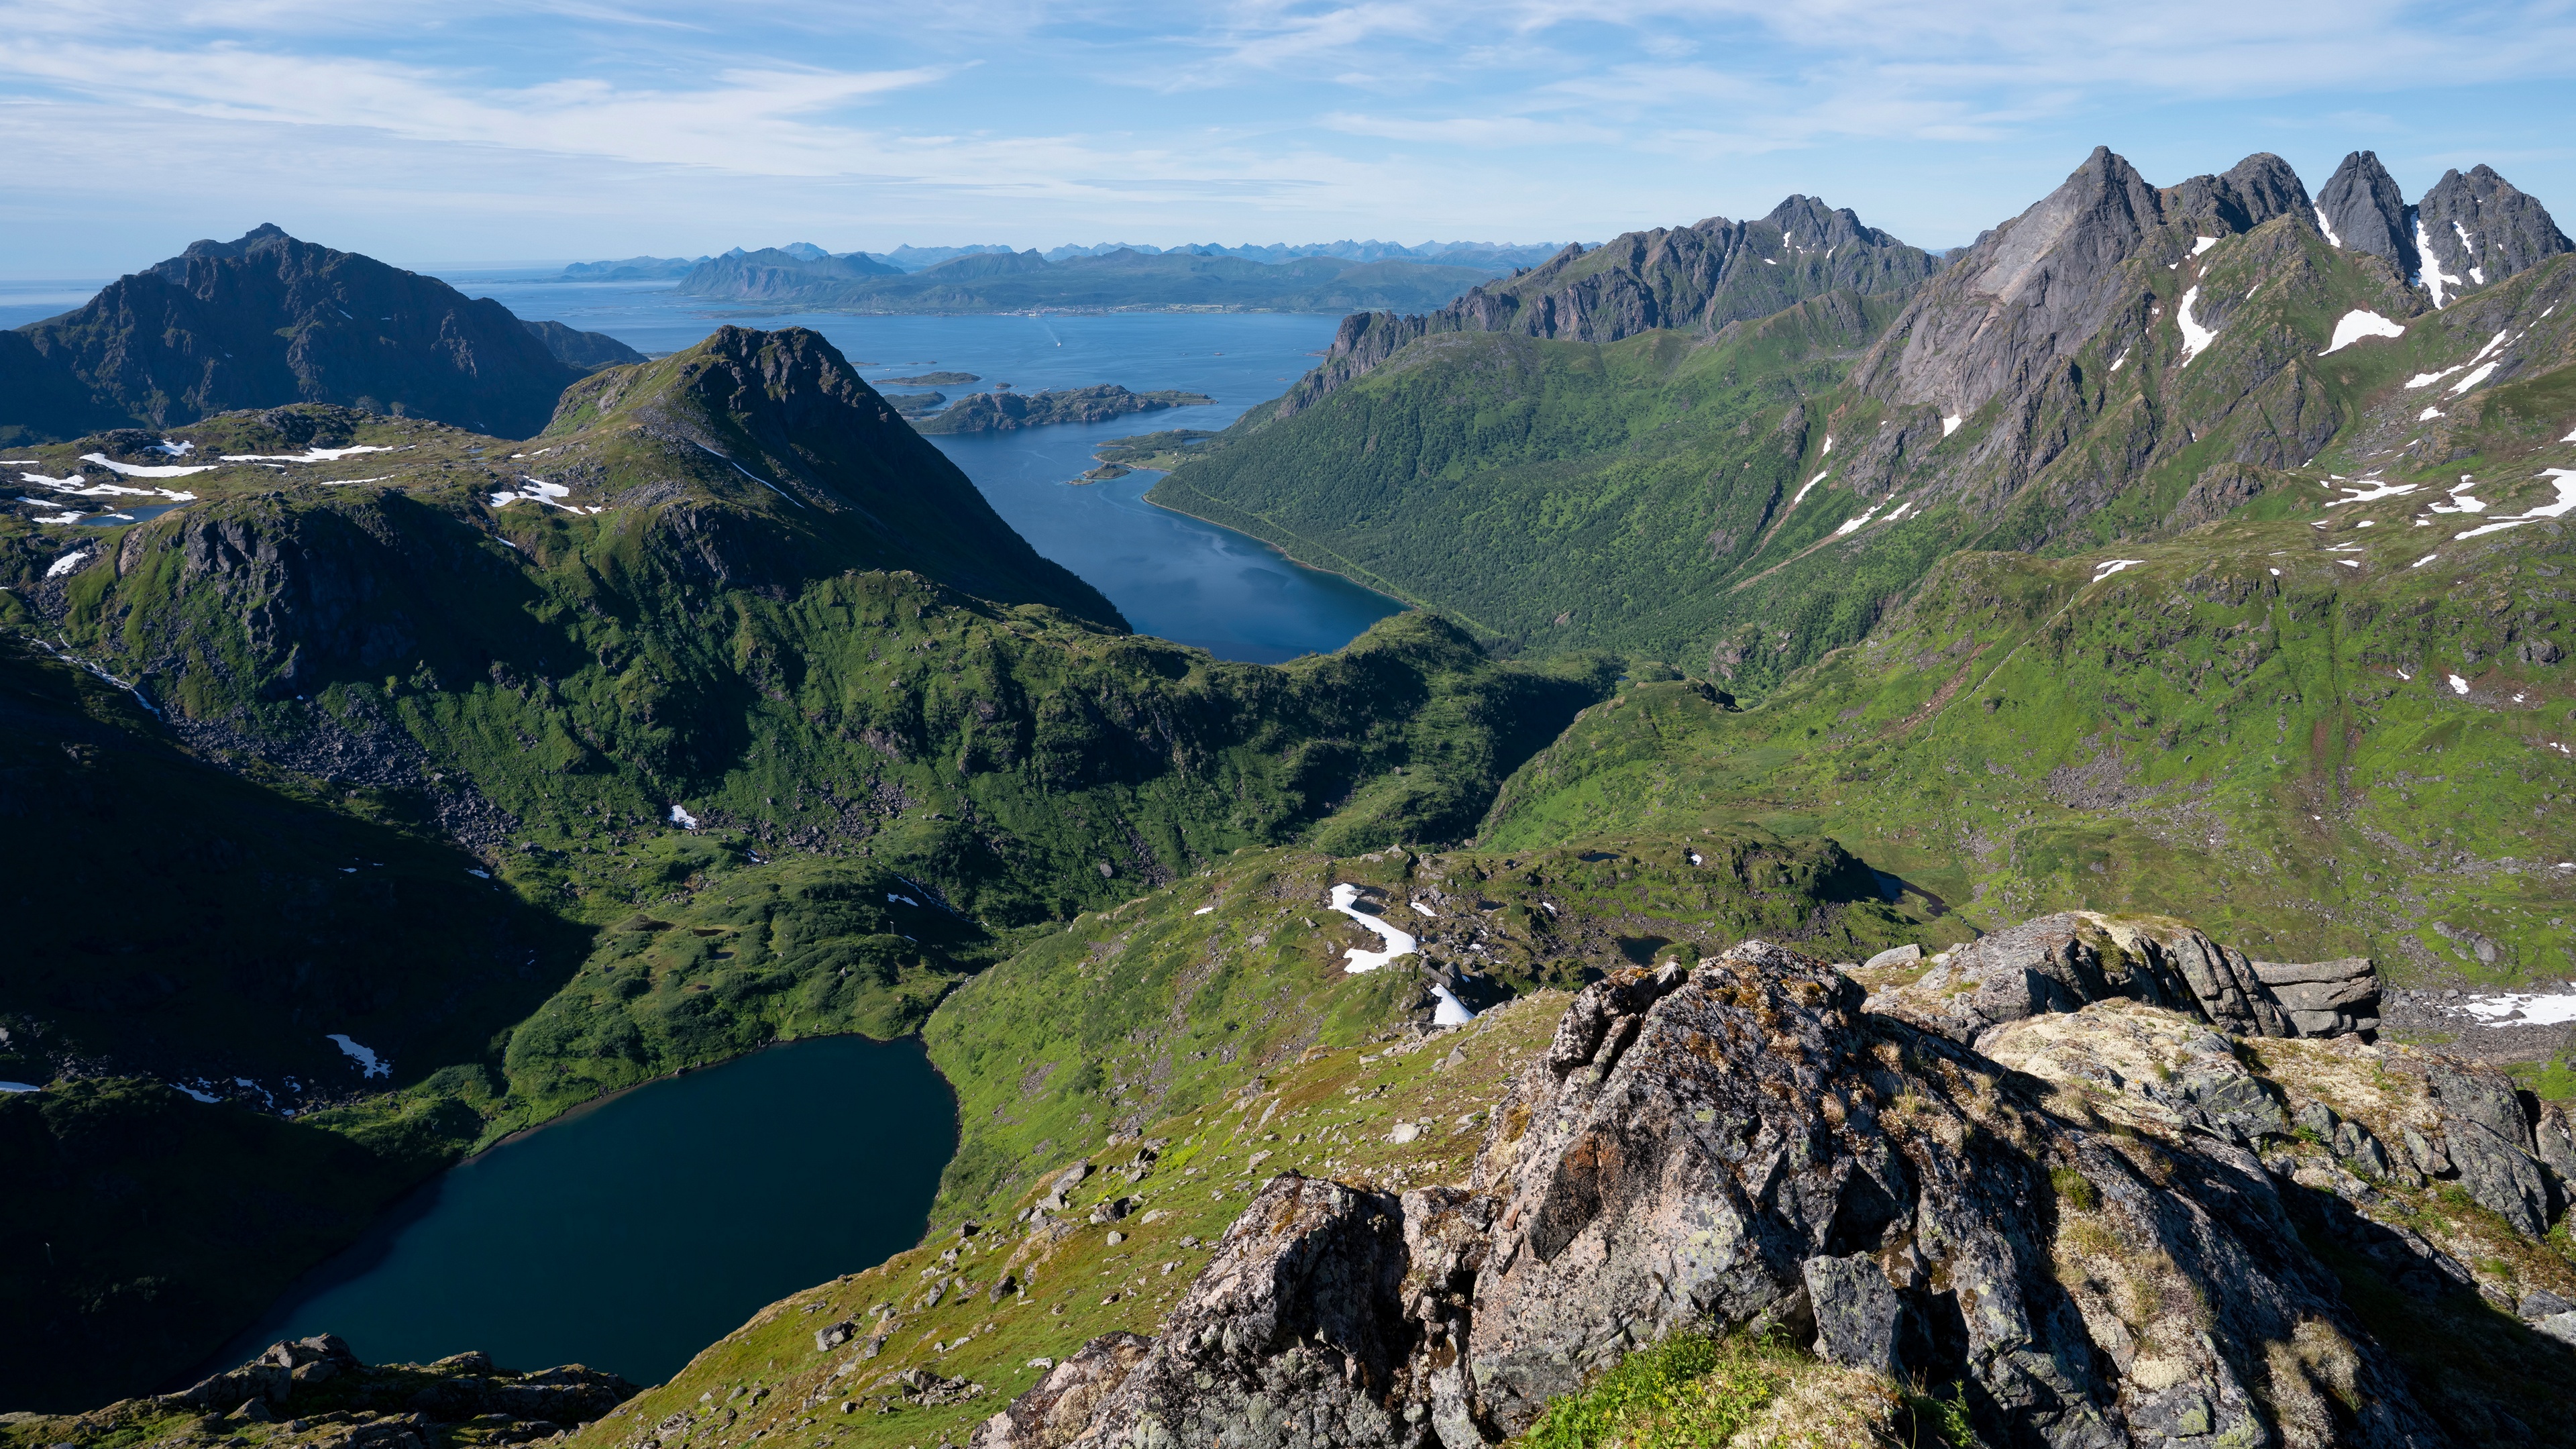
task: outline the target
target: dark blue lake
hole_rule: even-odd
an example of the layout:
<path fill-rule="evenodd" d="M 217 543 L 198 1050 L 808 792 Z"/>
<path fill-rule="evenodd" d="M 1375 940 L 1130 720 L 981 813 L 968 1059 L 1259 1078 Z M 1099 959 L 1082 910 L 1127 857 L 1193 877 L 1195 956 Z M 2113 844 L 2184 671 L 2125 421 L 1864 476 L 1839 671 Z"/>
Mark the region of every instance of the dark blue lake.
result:
<path fill-rule="evenodd" d="M 1022 392 L 1114 382 L 1136 391 L 1185 390 L 1212 396 L 1214 404 L 1149 412 L 1102 424 L 1058 426 L 935 439 L 1002 515 L 1041 552 L 1102 590 L 1138 631 L 1201 647 L 1224 658 L 1265 663 L 1338 648 L 1399 605 L 1336 575 L 1298 566 L 1258 539 L 1146 504 L 1141 497 L 1158 475 L 1139 473 L 1106 485 L 1074 485 L 1102 441 L 1173 428 L 1221 429 L 1254 404 L 1278 397 L 1330 342 L 1339 317 L 1307 314 L 1117 314 L 1097 316 L 872 317 L 830 313 L 742 313 L 702 306 L 660 284 L 554 283 L 518 274 L 455 274 L 446 279 L 470 295 L 495 297 L 519 315 L 606 333 L 650 353 L 692 346 L 724 321 L 762 328 L 805 326 L 825 334 L 873 382 L 933 369 L 974 373 L 980 382 L 940 388 L 953 399 L 1006 381 Z"/>
<path fill-rule="evenodd" d="M 213 1361 L 229 1368 L 281 1338 L 336 1332 L 367 1362 L 424 1362 L 475 1347 L 514 1370 L 580 1362 L 646 1383 L 663 1381 L 765 1304 L 838 1275 L 871 1266 L 917 1241 L 956 1138 L 954 1098 L 917 1043 L 833 1037 L 788 1044 L 614 1096 L 456 1166 L 400 1203 L 358 1244 L 311 1274 Z"/>

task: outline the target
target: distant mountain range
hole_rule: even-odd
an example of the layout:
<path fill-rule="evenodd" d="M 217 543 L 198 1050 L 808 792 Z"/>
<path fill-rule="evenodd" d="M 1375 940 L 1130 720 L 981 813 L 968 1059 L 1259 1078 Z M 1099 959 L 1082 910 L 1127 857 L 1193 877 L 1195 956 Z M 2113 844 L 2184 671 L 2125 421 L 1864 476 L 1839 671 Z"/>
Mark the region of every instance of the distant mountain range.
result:
<path fill-rule="evenodd" d="M 1036 251 L 969 253 L 910 274 L 863 254 L 835 256 L 802 246 L 729 254 L 700 263 L 679 281 L 678 292 L 710 300 L 875 313 L 975 313 L 1054 309 L 1073 310 L 1190 309 L 1322 312 L 1372 308 L 1410 309 L 1439 306 L 1496 271 L 1492 266 L 1446 266 L 1408 260 L 1356 261 L 1319 255 L 1273 264 L 1230 256 L 1177 252 L 1149 254 L 1128 249 L 1051 261 Z"/>
<path fill-rule="evenodd" d="M 232 242 L 198 241 L 174 258 L 117 280 L 75 311 L 0 334 L 0 442 L 52 441 L 125 426 L 163 427 L 231 409 L 323 401 L 380 413 L 428 417 L 500 436 L 525 437 L 543 428 L 563 387 L 597 366 L 641 361 L 643 355 L 604 335 L 520 319 L 496 301 L 469 298 L 442 281 L 291 237 L 275 225 L 264 225 Z"/>
<path fill-rule="evenodd" d="M 1057 246 L 1040 254 L 1050 263 L 1127 251 L 1140 255 L 1227 256 L 1271 265 L 1320 256 L 1356 262 L 1407 260 L 1501 271 L 1542 262 L 1562 249 L 1562 243 L 1426 242 L 1416 246 L 1373 240 L 1345 240 L 1324 243 L 1251 245 L 1191 244 L 1166 249 L 1142 243 L 1106 243 Z M 901 273 L 920 272 L 961 257 L 1014 254 L 1019 249 L 997 244 L 938 247 L 900 246 L 882 254 L 859 251 L 835 254 L 807 241 L 759 250 L 776 251 L 803 262 L 858 259 L 879 263 Z M 719 258 L 704 256 L 692 258 L 639 256 L 624 259 L 571 264 L 561 272 L 561 281 L 627 281 L 685 277 L 693 268 Z M 754 254 L 739 246 L 721 255 L 738 258 Z"/>

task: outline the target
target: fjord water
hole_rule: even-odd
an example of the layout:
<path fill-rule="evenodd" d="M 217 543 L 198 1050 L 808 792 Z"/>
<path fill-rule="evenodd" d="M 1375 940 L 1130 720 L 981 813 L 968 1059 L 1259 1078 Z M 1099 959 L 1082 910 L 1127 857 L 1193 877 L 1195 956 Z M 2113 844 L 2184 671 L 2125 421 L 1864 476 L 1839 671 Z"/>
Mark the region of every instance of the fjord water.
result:
<path fill-rule="evenodd" d="M 839 1274 L 869 1267 L 917 1241 L 956 1139 L 954 1098 L 917 1043 L 834 1036 L 787 1044 L 615 1096 L 458 1165 L 404 1200 L 359 1243 L 297 1284 L 263 1322 L 218 1354 L 213 1367 L 231 1368 L 280 1338 L 336 1332 L 368 1362 L 425 1362 L 472 1348 L 515 1370 L 579 1362 L 645 1383 L 663 1381 L 762 1306 Z"/>
<path fill-rule="evenodd" d="M 1336 575 L 1301 567 L 1249 536 L 1146 504 L 1141 497 L 1159 474 L 1138 473 L 1109 484 L 1074 485 L 1104 440 L 1172 428 L 1222 429 L 1253 404 L 1280 395 L 1330 341 L 1339 318 L 1312 314 L 1125 313 L 1104 315 L 886 316 L 720 311 L 657 284 L 547 282 L 513 274 L 456 274 L 446 279 L 472 296 L 492 296 L 521 316 L 609 334 L 642 351 L 660 354 L 693 345 L 724 321 L 760 328 L 807 326 L 829 338 L 872 383 L 934 369 L 974 373 L 981 382 L 939 389 L 953 398 L 1008 382 L 1022 392 L 1116 382 L 1138 392 L 1171 389 L 1204 393 L 1217 401 L 1101 422 L 934 438 L 1004 517 L 1042 554 L 1072 570 L 1111 599 L 1136 629 L 1236 660 L 1265 663 L 1338 648 L 1399 605 Z"/>

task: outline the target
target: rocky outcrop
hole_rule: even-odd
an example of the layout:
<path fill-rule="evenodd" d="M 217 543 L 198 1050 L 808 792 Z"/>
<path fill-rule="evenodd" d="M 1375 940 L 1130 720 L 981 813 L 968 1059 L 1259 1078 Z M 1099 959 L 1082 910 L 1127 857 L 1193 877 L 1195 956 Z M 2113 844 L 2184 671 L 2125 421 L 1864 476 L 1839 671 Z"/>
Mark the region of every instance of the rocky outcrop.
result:
<path fill-rule="evenodd" d="M 2331 1036 L 2376 1029 L 2380 986 L 2375 968 L 2368 958 L 2345 958 L 2315 963 L 2250 962 L 2255 975 L 2291 1030 L 2268 1035 Z"/>
<path fill-rule="evenodd" d="M 1924 1383 L 1960 1382 L 1979 1434 L 1994 1443 L 2106 1446 L 2190 1442 L 2431 1446 L 2444 1440 L 2294 1231 L 2274 1180 L 2247 1141 L 2277 1141 L 2288 1120 L 2197 1018 L 2123 1002 L 2096 1011 L 2145 1013 L 2207 1061 L 2203 1079 L 2167 1093 L 2154 1146 L 2131 1124 L 2045 1108 L 2036 1092 L 2053 1087 L 1901 1019 L 1864 1012 L 1859 987 L 1830 966 L 1752 941 L 1692 968 L 1630 969 L 1584 989 L 1498 1111 L 1468 1185 L 1389 1195 L 1291 1176 L 1274 1179 L 1243 1213 L 1148 1350 L 1105 1349 L 1069 1380 L 1100 1396 L 1078 1427 L 1033 1392 L 978 1433 L 976 1445 L 1472 1446 L 1502 1441 L 1633 1348 L 1680 1330 L 1776 1329 L 1809 1340 L 1831 1361 Z M 2062 1031 L 2079 1018 L 2023 1018 L 2019 1031 Z M 1135 1364 L 1105 1392 L 1095 1387 L 1129 1354 Z M 2161 1051 L 2153 1032 L 2125 1050 Z"/>
<path fill-rule="evenodd" d="M 327 1334 L 274 1344 L 255 1359 L 171 1396 L 123 1401 L 85 1415 L 42 1425 L 45 1439 L 83 1445 L 105 1442 L 121 1446 L 190 1441 L 199 1429 L 221 1434 L 266 1424 L 263 1443 L 325 1446 L 329 1449 L 423 1449 L 448 1442 L 451 1431 L 472 1421 L 483 1443 L 508 1444 L 550 1436 L 602 1418 L 634 1395 L 638 1388 L 615 1374 L 572 1365 L 524 1373 L 500 1370 L 481 1352 L 462 1353 L 425 1365 L 365 1365 L 341 1338 Z M 192 1411 L 203 1417 L 171 1421 L 173 1409 Z"/>
<path fill-rule="evenodd" d="M 1843 290 L 1869 295 L 1910 292 L 1941 269 L 1939 258 L 1861 223 L 1849 208 L 1832 208 L 1818 198 L 1792 194 L 1764 218 L 1740 223 L 1716 216 L 1686 227 L 1626 233 L 1588 252 L 1573 244 L 1543 265 L 1476 287 L 1438 311 L 1417 315 L 1365 311 L 1345 318 L 1324 360 L 1282 399 L 1277 416 L 1291 417 L 1425 336 L 1479 331 L 1605 343 L 1656 328 L 1716 329 L 1732 322 L 1770 316 L 1807 297 Z"/>
<path fill-rule="evenodd" d="M 1058 1449 L 1086 1431 L 1107 1394 L 1120 1385 L 1151 1352 L 1154 1341 L 1132 1333 L 1114 1333 L 1097 1338 L 1050 1370 L 1041 1381 L 978 1429 L 971 1449 Z"/>
<path fill-rule="evenodd" d="M 1901 1016 L 1963 1044 L 1980 1044 L 1995 1027 L 2039 1014 L 2074 1011 L 2094 1001 L 2132 999 L 2193 1014 L 2232 1034 L 2263 1037 L 2326 1036 L 2376 1030 L 2379 983 L 2375 968 L 2366 957 L 2315 963 L 2260 963 L 2181 922 L 2151 917 L 2123 918 L 2092 912 L 2068 912 L 2027 921 L 1941 954 L 1922 977 L 1872 996 L 1869 1008 Z"/>

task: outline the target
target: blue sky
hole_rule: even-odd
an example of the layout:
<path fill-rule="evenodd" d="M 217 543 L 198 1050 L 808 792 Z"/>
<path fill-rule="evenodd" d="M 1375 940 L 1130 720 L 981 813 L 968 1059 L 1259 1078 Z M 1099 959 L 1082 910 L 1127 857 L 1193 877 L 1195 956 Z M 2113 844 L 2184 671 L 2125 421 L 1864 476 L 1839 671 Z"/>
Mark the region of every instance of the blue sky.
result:
<path fill-rule="evenodd" d="M 2167 184 L 2265 149 L 2287 156 L 2314 190 L 2349 149 L 2375 148 L 2414 197 L 2450 166 L 2491 164 L 2576 224 L 2576 128 L 2568 124 L 2576 10 L 2570 3 L 2117 3 L 1597 0 L 940 0 L 911 6 L 590 0 L 0 0 L 0 276 L 107 276 L 271 219 L 302 236 L 425 269 L 812 241 L 836 250 L 915 244 L 1401 239 L 1598 240 L 1625 229 L 1765 212 L 1789 191 L 1817 194 L 1924 246 L 1957 245 L 2040 196 L 2100 142 Z"/>

